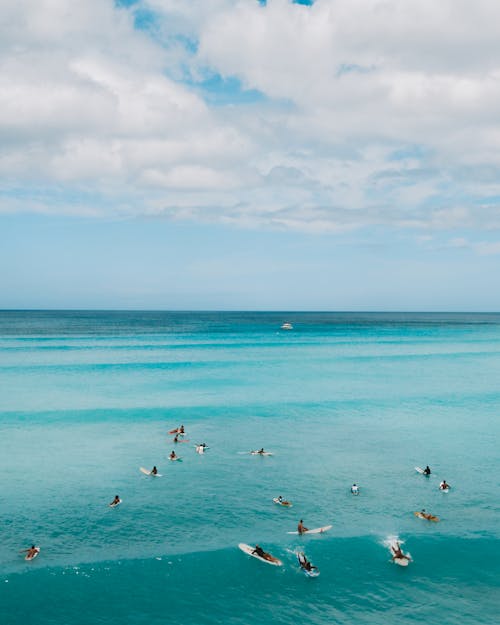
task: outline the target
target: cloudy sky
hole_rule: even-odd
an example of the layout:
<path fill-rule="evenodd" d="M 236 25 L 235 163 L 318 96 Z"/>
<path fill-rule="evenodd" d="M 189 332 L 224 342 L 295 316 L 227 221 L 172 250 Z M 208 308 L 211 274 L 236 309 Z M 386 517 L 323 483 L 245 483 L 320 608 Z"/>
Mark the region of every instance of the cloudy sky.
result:
<path fill-rule="evenodd" d="M 499 268 L 500 264 L 500 6 L 497 0 L 267 0 L 2 0 L 0 16 L 0 308 L 107 308 L 345 310 L 500 310 Z"/>

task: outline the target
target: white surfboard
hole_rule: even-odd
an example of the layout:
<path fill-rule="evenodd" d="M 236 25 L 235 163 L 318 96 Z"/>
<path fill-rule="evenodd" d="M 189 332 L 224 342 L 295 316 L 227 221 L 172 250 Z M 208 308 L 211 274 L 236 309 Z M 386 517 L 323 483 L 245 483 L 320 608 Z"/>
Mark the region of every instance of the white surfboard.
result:
<path fill-rule="evenodd" d="M 35 547 L 35 550 L 33 554 L 31 555 L 27 554 L 25 557 L 26 562 L 27 561 L 30 561 L 34 559 L 38 556 L 40 552 L 40 548 L 39 547 Z"/>
<path fill-rule="evenodd" d="M 268 456 L 272 456 L 273 454 L 272 452 L 268 452 L 264 451 L 265 452 L 255 451 L 251 451 L 250 453 L 251 455 Z"/>
<path fill-rule="evenodd" d="M 333 525 L 329 525 L 313 529 L 309 529 L 301 534 L 301 535 L 308 534 L 316 534 L 323 533 L 331 529 Z M 299 531 L 289 531 L 288 534 L 293 535 L 299 535 Z"/>
<path fill-rule="evenodd" d="M 182 463 L 182 458 L 177 456 L 178 457 L 173 458 L 169 457 L 169 460 L 172 461 L 181 461 Z"/>
<path fill-rule="evenodd" d="M 162 477 L 162 474 L 157 473 L 155 474 L 151 473 L 151 471 L 143 467 L 140 467 L 140 471 L 144 474 L 153 477 Z"/>
<path fill-rule="evenodd" d="M 424 474 L 424 469 L 423 469 L 420 467 L 416 466 L 415 469 L 418 473 L 423 474 Z"/>
<path fill-rule="evenodd" d="M 260 556 L 253 552 L 254 548 L 244 543 L 238 543 L 238 548 L 248 555 L 256 558 L 261 561 L 274 566 L 281 566 L 283 565 L 282 561 L 276 558 L 272 560 L 268 560 Z"/>

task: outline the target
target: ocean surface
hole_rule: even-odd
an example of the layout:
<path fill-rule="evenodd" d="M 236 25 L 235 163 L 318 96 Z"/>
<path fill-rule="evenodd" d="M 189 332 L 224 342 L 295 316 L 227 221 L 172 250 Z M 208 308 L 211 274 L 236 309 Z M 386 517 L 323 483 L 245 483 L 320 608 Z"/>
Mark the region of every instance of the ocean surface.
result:
<path fill-rule="evenodd" d="M 298 624 L 387 625 L 407 623 L 434 625 L 500 623 L 500 488 L 500 314 L 90 312 L 0 311 L 0 621 L 1 625 L 228 624 Z M 239 542 L 258 544 L 283 561 L 284 567 L 272 567 L 239 551 Z M 397 535 L 414 560 L 405 568 L 392 564 L 386 541 Z M 307 578 L 297 566 L 294 550 L 302 549 L 322 573 L 315 579 Z M 290 536 L 300 518 L 310 528 L 333 524 L 331 531 L 315 536 Z M 20 551 L 34 543 L 42 548 L 38 559 L 26 563 Z M 169 430 L 185 425 L 187 442 L 174 445 Z M 412 512 L 424 508 L 441 518 L 437 524 L 416 518 Z M 271 502 L 278 494 L 294 502 L 289 510 Z M 163 477 L 151 478 L 138 470 L 156 465 Z M 428 464 L 434 472 L 427 479 L 413 469 Z M 263 447 L 274 455 L 254 457 L 247 452 Z M 443 478 L 453 487 L 444 495 L 437 487 Z M 175 448 L 183 462 L 170 462 L 167 455 Z M 203 456 L 194 451 L 200 441 L 210 447 Z M 123 501 L 116 509 L 107 506 L 117 493 Z M 279 329 L 285 320 L 294 324 L 291 332 Z M 349 494 L 353 482 L 360 486 L 360 496 Z"/>

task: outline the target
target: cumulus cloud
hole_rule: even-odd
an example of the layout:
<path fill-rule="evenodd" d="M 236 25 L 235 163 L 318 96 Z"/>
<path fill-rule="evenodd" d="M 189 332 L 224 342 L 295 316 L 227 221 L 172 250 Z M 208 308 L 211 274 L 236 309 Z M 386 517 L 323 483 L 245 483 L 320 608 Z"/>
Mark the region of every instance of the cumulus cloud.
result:
<path fill-rule="evenodd" d="M 249 227 L 338 232 L 375 225 L 431 231 L 499 227 L 500 131 L 497 112 L 500 107 L 500 5 L 492 1 L 432 0 L 316 0 L 310 7 L 288 1 L 196 0 L 186 3 L 170 0 L 139 0 L 128 7 L 104 0 L 74 3 L 67 0 L 4 0 L 0 25 L 0 172 L 4 197 L 0 211 L 41 210 L 45 197 L 47 210 L 102 215 L 142 214 L 226 223 Z M 216 78 L 221 84 L 230 79 L 261 96 L 248 100 L 237 89 L 220 103 L 206 85 Z M 60 200 L 66 190 L 67 204 Z"/>

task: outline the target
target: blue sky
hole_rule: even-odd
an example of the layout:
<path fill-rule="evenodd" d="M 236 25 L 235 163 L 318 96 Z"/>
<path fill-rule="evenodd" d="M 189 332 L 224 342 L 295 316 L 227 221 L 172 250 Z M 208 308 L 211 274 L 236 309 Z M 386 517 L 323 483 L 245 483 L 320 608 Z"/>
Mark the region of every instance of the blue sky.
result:
<path fill-rule="evenodd" d="M 0 32 L 2 72 L 0 95 L 0 308 L 114 308 L 336 310 L 500 310 L 500 293 L 493 287 L 500 259 L 500 139 L 498 115 L 500 108 L 500 6 L 484 0 L 477 3 L 472 17 L 465 4 L 386 0 L 319 0 L 315 2 L 204 0 L 181 3 L 171 0 L 89 1 L 67 11 L 66 1 L 7 0 Z"/>

